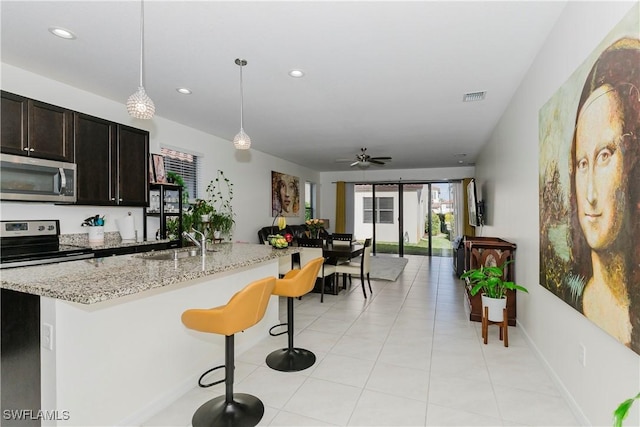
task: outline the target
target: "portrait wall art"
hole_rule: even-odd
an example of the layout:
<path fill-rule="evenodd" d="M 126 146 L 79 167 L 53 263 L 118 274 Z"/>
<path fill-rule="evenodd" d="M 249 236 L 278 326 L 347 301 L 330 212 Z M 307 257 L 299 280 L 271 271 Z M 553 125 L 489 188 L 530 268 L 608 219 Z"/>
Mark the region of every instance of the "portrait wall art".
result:
<path fill-rule="evenodd" d="M 640 55 L 639 12 L 637 4 L 539 111 L 540 284 L 623 344 L 640 355 Z"/>
<path fill-rule="evenodd" d="M 299 178 L 294 176 L 289 175 L 273 171 L 271 172 L 272 186 L 272 217 L 280 216 L 289 217 L 294 217 L 299 215 L 300 207 L 300 203 Z"/>

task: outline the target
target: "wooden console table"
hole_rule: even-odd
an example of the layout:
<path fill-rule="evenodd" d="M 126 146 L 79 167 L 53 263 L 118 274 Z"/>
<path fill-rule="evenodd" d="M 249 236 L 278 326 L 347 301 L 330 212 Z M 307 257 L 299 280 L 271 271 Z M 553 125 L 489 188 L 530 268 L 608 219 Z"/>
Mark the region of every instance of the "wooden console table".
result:
<path fill-rule="evenodd" d="M 505 270 L 506 280 L 511 281 L 515 281 L 515 260 L 516 244 L 494 237 L 480 237 L 464 236 L 464 254 L 465 270 L 478 268 L 482 265 L 487 266 L 501 266 L 509 260 L 514 260 Z M 468 283 L 466 286 L 466 296 L 470 311 L 470 320 L 480 322 L 482 322 L 482 305 L 480 292 L 474 296 L 469 295 L 471 287 Z M 516 292 L 512 290 L 507 290 L 507 305 L 508 325 L 512 326 L 516 326 Z"/>

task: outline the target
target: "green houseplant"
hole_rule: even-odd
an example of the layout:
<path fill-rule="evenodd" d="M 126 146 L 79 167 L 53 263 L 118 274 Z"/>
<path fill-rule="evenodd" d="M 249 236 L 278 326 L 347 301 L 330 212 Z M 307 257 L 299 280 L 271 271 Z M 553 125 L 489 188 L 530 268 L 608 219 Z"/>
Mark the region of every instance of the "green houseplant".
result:
<path fill-rule="evenodd" d="M 461 279 L 468 280 L 471 285 L 469 292 L 471 296 L 475 296 L 478 292 L 482 291 L 482 298 L 483 314 L 485 306 L 489 306 L 489 320 L 498 322 L 502 321 L 504 307 L 506 307 L 506 295 L 508 290 L 528 292 L 525 287 L 518 285 L 511 281 L 504 280 L 505 274 L 505 268 L 514 260 L 508 260 L 500 266 L 480 266 L 480 268 L 468 270 L 461 275 Z"/>
<path fill-rule="evenodd" d="M 622 427 L 624 419 L 626 418 L 631 407 L 636 400 L 640 400 L 640 392 L 635 397 L 627 399 L 619 405 L 616 409 L 613 414 L 614 418 L 614 424 L 613 422 L 614 427 Z"/>
<path fill-rule="evenodd" d="M 207 198 L 207 202 L 211 205 L 213 210 L 210 214 L 210 223 L 212 231 L 230 236 L 235 222 L 235 215 L 233 210 L 232 201 L 234 196 L 233 189 L 233 183 L 225 176 L 223 171 L 218 170 L 216 178 L 211 181 L 206 188 Z"/>
<path fill-rule="evenodd" d="M 196 199 L 193 204 L 189 208 L 184 216 L 188 216 L 189 218 L 185 223 L 184 229 L 189 232 L 192 228 L 195 229 L 202 230 L 204 226 L 204 221 L 210 221 L 211 216 L 214 212 L 214 208 L 207 200 L 203 199 Z"/>
<path fill-rule="evenodd" d="M 171 171 L 166 171 L 168 183 L 173 183 L 180 186 L 182 189 L 182 202 L 184 208 L 188 205 L 189 195 L 188 189 L 185 182 L 183 177 L 179 174 L 175 172 Z"/>
<path fill-rule="evenodd" d="M 507 290 L 516 290 L 528 292 L 525 287 L 518 285 L 511 281 L 507 281 L 503 280 L 504 276 L 504 268 L 513 261 L 509 260 L 501 266 L 482 266 L 477 269 L 470 269 L 461 275 L 461 279 L 468 279 L 472 286 L 470 293 L 473 297 L 480 291 L 489 298 L 501 299 L 505 297 Z"/>

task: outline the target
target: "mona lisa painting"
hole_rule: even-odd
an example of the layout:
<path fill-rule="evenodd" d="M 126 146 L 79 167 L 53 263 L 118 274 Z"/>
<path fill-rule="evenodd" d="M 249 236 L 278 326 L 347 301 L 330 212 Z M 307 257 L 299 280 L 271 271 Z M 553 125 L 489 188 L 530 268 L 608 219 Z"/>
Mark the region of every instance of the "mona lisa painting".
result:
<path fill-rule="evenodd" d="M 637 4 L 539 111 L 540 284 L 623 344 L 640 354 L 640 47 L 638 9 Z"/>

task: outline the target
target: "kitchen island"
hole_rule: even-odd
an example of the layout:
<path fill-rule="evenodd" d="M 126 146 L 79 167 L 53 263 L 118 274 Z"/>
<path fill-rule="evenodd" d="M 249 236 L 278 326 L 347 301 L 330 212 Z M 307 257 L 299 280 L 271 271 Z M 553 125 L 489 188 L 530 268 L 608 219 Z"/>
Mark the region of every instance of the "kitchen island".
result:
<path fill-rule="evenodd" d="M 184 248 L 175 253 L 171 250 L 2 270 L 3 307 L 6 295 L 31 297 L 38 296 L 40 308 L 38 322 L 43 333 L 40 355 L 41 383 L 41 410 L 57 411 L 55 420 L 42 420 L 42 425 L 137 425 L 196 385 L 198 376 L 210 367 L 224 363 L 224 338 L 190 331 L 181 325 L 180 316 L 185 309 L 197 307 L 207 308 L 225 304 L 233 294 L 255 279 L 278 274 L 278 258 L 299 251 L 295 248 L 279 250 L 264 245 L 242 244 L 219 244 L 203 258 L 199 255 L 189 257 Z M 278 322 L 277 297 L 273 297 L 264 319 L 257 325 L 236 337 L 236 347 L 238 354 L 267 336 L 268 328 Z"/>

